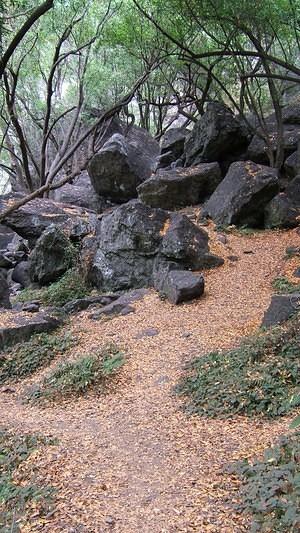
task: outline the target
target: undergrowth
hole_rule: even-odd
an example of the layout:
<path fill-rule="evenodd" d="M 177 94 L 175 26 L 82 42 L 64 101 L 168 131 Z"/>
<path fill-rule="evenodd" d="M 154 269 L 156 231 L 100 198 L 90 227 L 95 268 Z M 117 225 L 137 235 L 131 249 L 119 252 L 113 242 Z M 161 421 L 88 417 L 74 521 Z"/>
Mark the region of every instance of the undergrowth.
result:
<path fill-rule="evenodd" d="M 39 289 L 35 289 L 27 288 L 21 291 L 19 295 L 15 299 L 15 301 L 24 302 L 33 300 L 37 300 L 46 305 L 60 307 L 72 300 L 82 298 L 89 294 L 90 289 L 85 282 L 82 276 L 77 269 L 70 269 L 57 281 L 46 287 Z"/>
<path fill-rule="evenodd" d="M 32 510 L 41 517 L 49 513 L 52 508 L 54 489 L 50 487 L 43 487 L 30 482 L 26 482 L 23 478 L 18 475 L 18 482 L 16 482 L 16 472 L 20 464 L 28 458 L 38 447 L 42 446 L 56 444 L 53 440 L 31 435 L 21 436 L 12 435 L 4 430 L 0 430 L 0 531 L 4 533 L 19 533 L 21 530 L 21 525 L 23 520 L 26 516 L 30 516 Z"/>
<path fill-rule="evenodd" d="M 88 390 L 92 388 L 103 389 L 107 377 L 116 372 L 124 363 L 124 357 L 122 352 L 114 344 L 110 344 L 92 354 L 84 356 L 72 361 L 68 361 L 60 364 L 46 377 L 38 388 L 34 390 L 28 399 L 32 401 L 36 400 L 45 399 L 51 400 L 56 398 L 67 397 L 74 395 L 82 395 Z"/>
<path fill-rule="evenodd" d="M 299 347 L 300 339 L 300 320 L 298 316 L 290 320 L 285 326 L 275 328 L 271 331 L 263 332 L 243 342 L 239 347 L 223 352 L 213 352 L 196 359 L 187 367 L 187 374 L 176 389 L 178 393 L 189 396 L 189 400 L 186 406 L 188 412 L 210 417 L 230 417 L 240 414 L 251 416 L 263 415 L 270 418 L 284 415 L 292 410 L 300 404 L 299 388 L 300 384 L 300 351 Z"/>
<path fill-rule="evenodd" d="M 253 516 L 252 532 L 262 531 L 272 533 L 295 533 L 300 531 L 300 432 L 281 438 L 277 445 L 266 450 L 262 460 L 253 462 L 246 461 L 237 463 L 230 468 L 231 472 L 239 475 L 242 479 L 242 486 L 240 492 L 241 503 L 237 506 L 239 511 L 245 511 Z"/>
<path fill-rule="evenodd" d="M 7 382 L 9 380 L 19 380 L 33 373 L 40 368 L 50 363 L 55 356 L 64 353 L 73 346 L 76 340 L 70 333 L 58 332 L 60 333 L 50 334 L 43 333 L 32 336 L 30 340 L 17 344 L 1 353 L 0 358 L 0 384 Z"/>
<path fill-rule="evenodd" d="M 272 285 L 275 291 L 278 293 L 284 294 L 296 292 L 300 291 L 300 283 L 295 284 L 295 283 L 290 282 L 286 277 L 282 276 L 283 277 L 278 277 L 273 280 Z"/>

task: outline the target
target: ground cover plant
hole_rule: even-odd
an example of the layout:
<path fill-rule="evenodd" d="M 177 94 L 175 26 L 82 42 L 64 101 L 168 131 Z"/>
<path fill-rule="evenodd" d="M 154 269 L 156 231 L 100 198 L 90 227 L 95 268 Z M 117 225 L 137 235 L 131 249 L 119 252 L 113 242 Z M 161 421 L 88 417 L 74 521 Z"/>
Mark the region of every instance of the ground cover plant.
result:
<path fill-rule="evenodd" d="M 20 294 L 16 297 L 16 301 L 25 302 L 32 300 L 39 300 L 42 304 L 52 306 L 61 307 L 71 300 L 82 298 L 89 294 L 90 289 L 86 284 L 82 276 L 77 269 L 70 269 L 57 281 L 46 287 L 39 289 L 35 289 L 27 288 L 20 292 Z"/>
<path fill-rule="evenodd" d="M 115 344 L 110 344 L 90 354 L 85 355 L 73 360 L 60 363 L 45 377 L 43 381 L 31 394 L 29 400 L 37 400 L 46 399 L 50 400 L 75 395 L 82 395 L 93 387 L 102 391 L 108 377 L 115 373 L 124 363 L 124 355 Z"/>
<path fill-rule="evenodd" d="M 24 481 L 21 474 L 17 476 L 18 481 L 15 480 L 18 467 L 23 462 L 40 446 L 51 445 L 55 444 L 55 441 L 41 437 L 32 435 L 28 435 L 20 436 L 11 434 L 4 429 L 0 429 L 0 531 L 4 533 L 8 532 L 13 533 L 17 533 L 21 531 L 21 526 L 23 519 L 30 514 L 33 507 L 35 513 L 38 512 L 41 517 L 47 514 L 51 509 L 53 501 L 54 489 L 51 487 L 45 487 L 37 485 L 28 480 Z"/>
<path fill-rule="evenodd" d="M 238 347 L 227 351 L 213 352 L 195 359 L 187 368 L 187 373 L 177 387 L 177 391 L 187 397 L 186 408 L 188 412 L 210 417 L 231 417 L 238 414 L 250 416 L 265 416 L 270 418 L 285 415 L 300 405 L 299 389 L 300 385 L 300 359 L 299 354 L 300 332 L 300 321 L 298 315 L 284 326 L 261 332 L 251 338 L 246 340 Z"/>
<path fill-rule="evenodd" d="M 300 432 L 281 438 L 278 443 L 265 451 L 264 457 L 260 460 L 239 462 L 229 469 L 243 480 L 240 492 L 240 500 L 237 510 L 249 512 L 253 518 L 251 532 L 263 531 L 271 533 L 297 533 L 300 529 Z"/>
<path fill-rule="evenodd" d="M 289 281 L 286 277 L 282 276 L 280 277 L 275 278 L 272 284 L 274 289 L 277 293 L 281 293 L 283 294 L 296 292 L 300 291 L 300 283 L 293 283 Z"/>
<path fill-rule="evenodd" d="M 50 363 L 56 356 L 64 353 L 73 346 L 76 340 L 69 332 L 59 332 L 50 334 L 43 333 L 32 336 L 30 340 L 15 345 L 6 349 L 0 356 L 0 385 L 8 381 L 22 379 L 32 374 L 37 370 Z"/>

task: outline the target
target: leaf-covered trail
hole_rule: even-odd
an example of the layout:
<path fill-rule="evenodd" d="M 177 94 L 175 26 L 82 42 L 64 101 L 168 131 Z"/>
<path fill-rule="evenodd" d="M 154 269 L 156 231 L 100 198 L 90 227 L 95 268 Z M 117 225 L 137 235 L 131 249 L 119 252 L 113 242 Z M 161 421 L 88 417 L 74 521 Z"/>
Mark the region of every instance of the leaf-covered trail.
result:
<path fill-rule="evenodd" d="M 223 257 L 238 256 L 238 261 L 226 260 L 225 265 L 206 275 L 206 297 L 195 303 L 176 307 L 160 300 L 154 292 L 135 305 L 137 313 L 104 322 L 95 322 L 88 319 L 88 311 L 72 319 L 72 329 L 79 339 L 78 352 L 87 353 L 110 340 L 122 346 L 129 357 L 110 393 L 98 397 L 91 394 L 84 398 L 46 409 L 21 404 L 17 394 L 1 393 L 0 418 L 2 426 L 22 432 L 37 432 L 58 437 L 58 446 L 48 448 L 30 458 L 26 466 L 45 483 L 58 487 L 55 512 L 44 521 L 35 515 L 21 531 L 72 532 L 166 533 L 181 532 L 238 532 L 249 531 L 246 519 L 232 511 L 233 483 L 222 471 L 225 464 L 239 457 L 259 452 L 280 432 L 286 430 L 286 421 L 263 423 L 240 418 L 234 421 L 208 420 L 188 417 L 180 409 L 181 400 L 172 392 L 186 361 L 203 352 L 232 345 L 243 335 L 253 331 L 260 322 L 271 295 L 271 281 L 281 270 L 286 246 L 298 243 L 299 237 L 294 231 L 286 233 L 265 233 L 250 237 L 230 236 L 228 245 L 218 245 Z M 158 335 L 146 336 L 150 328 L 156 328 Z"/>

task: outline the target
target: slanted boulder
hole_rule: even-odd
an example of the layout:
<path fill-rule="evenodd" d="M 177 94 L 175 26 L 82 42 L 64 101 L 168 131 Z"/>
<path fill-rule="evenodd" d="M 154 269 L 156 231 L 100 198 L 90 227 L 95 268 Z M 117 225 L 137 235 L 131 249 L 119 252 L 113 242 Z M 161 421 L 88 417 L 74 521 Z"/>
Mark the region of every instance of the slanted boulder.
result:
<path fill-rule="evenodd" d="M 53 313 L 43 312 L 33 313 L 35 314 L 14 310 L 7 313 L 3 312 L 1 317 L 0 338 L 0 350 L 6 347 L 29 339 L 33 334 L 52 331 L 63 324 L 63 317 Z"/>
<path fill-rule="evenodd" d="M 7 277 L 5 271 L 1 270 L 0 271 L 0 308 L 5 308 L 10 310 L 11 306 L 9 298 L 9 287 L 7 281 Z"/>
<path fill-rule="evenodd" d="M 42 235 L 38 240 L 30 256 L 30 267 L 29 271 L 31 281 L 41 285 L 45 285 L 58 279 L 73 265 L 75 257 L 75 249 L 68 238 L 58 226 L 53 225 L 46 229 Z"/>
<path fill-rule="evenodd" d="M 154 207 L 159 207 L 165 209 L 172 209 L 192 205 L 196 205 L 202 202 L 211 195 L 221 181 L 221 172 L 218 163 L 205 163 L 194 167 L 182 168 L 166 171 L 161 170 L 140 185 L 138 189 L 139 198 L 145 203 Z"/>
<path fill-rule="evenodd" d="M 58 189 L 55 190 L 53 196 L 54 201 L 65 204 L 69 204 L 88 209 L 97 213 L 102 213 L 107 206 L 107 202 L 102 198 L 97 195 L 91 183 L 88 173 L 84 171 L 71 183 L 68 183 Z"/>
<path fill-rule="evenodd" d="M 211 217 L 218 225 L 247 225 L 251 227 L 255 227 L 262 226 L 264 222 L 264 209 L 270 200 L 275 196 L 279 189 L 278 172 L 276 169 L 256 164 L 251 161 L 233 163 L 230 167 L 225 177 L 205 205 L 203 215 Z"/>
<path fill-rule="evenodd" d="M 14 282 L 19 284 L 24 288 L 30 286 L 31 282 L 29 270 L 30 270 L 30 265 L 29 261 L 22 261 L 16 265 L 13 270 L 12 275 L 11 277 Z"/>
<path fill-rule="evenodd" d="M 13 240 L 16 235 L 17 237 L 17 235 L 13 230 L 6 226 L 2 224 L 0 224 L 0 250 L 7 250 L 8 246 Z"/>
<path fill-rule="evenodd" d="M 183 155 L 186 136 L 190 134 L 190 130 L 186 129 L 188 128 L 181 127 L 169 129 L 163 136 L 160 143 L 161 147 L 161 156 L 168 153 L 168 159 L 160 158 L 160 167 L 169 166 L 173 162 L 174 162 L 178 159 Z"/>
<path fill-rule="evenodd" d="M 5 220 L 5 225 L 11 228 L 15 231 L 22 237 L 29 240 L 33 244 L 51 224 L 57 224 L 69 234 L 70 238 L 79 239 L 90 233 L 95 227 L 97 220 L 95 213 L 79 207 L 61 204 L 45 198 L 37 198 L 32 200 L 8 215 Z M 0 197 L 0 213 L 12 204 L 18 197 L 12 194 Z"/>
<path fill-rule="evenodd" d="M 220 162 L 226 160 L 234 155 L 236 159 L 247 148 L 249 141 L 249 135 L 247 130 L 243 123 L 238 119 L 228 107 L 221 103 L 216 102 L 212 102 L 207 105 L 207 110 L 195 125 L 191 133 L 186 137 L 184 153 L 186 166 L 196 165 L 202 163 L 217 161 Z"/>
<path fill-rule="evenodd" d="M 300 310 L 300 293 L 292 293 L 290 294 L 280 295 L 276 294 L 272 296 L 271 302 L 263 317 L 262 326 L 265 327 L 270 327 L 281 323 L 287 320 Z"/>
<path fill-rule="evenodd" d="M 298 172 L 297 165 L 298 153 L 299 152 L 295 151 L 288 157 L 287 158 L 284 163 L 284 169 L 285 173 L 288 178 L 294 178 L 297 174 L 297 170 Z"/>
<path fill-rule="evenodd" d="M 134 128 L 127 137 L 120 134 L 115 134 L 108 140 L 97 154 L 91 160 L 88 167 L 88 171 L 93 187 L 98 195 L 117 203 L 123 203 L 129 200 L 137 197 L 137 186 L 150 176 L 154 167 L 154 163 L 159 151 L 159 146 L 148 134 L 139 128 Z"/>
<path fill-rule="evenodd" d="M 207 232 L 193 224 L 185 215 L 175 214 L 171 214 L 164 227 L 159 256 L 163 258 L 163 261 L 174 262 L 179 265 L 181 269 L 185 269 L 198 270 L 204 268 L 209 268 L 215 266 L 219 266 L 224 263 L 222 259 L 213 255 L 209 251 L 208 236 Z"/>
<path fill-rule="evenodd" d="M 178 304 L 198 298 L 204 294 L 204 278 L 202 274 L 195 274 L 189 271 L 175 270 L 169 272 L 162 281 L 160 287 L 160 294 L 168 299 L 173 304 Z"/>
<path fill-rule="evenodd" d="M 160 262 L 174 262 L 184 268 L 197 269 L 216 259 L 209 253 L 208 236 L 205 231 L 197 227 L 185 216 L 178 214 L 171 214 L 161 209 L 153 208 L 135 200 L 121 206 L 109 214 L 104 215 L 100 222 L 96 237 L 87 239 L 84 243 L 81 263 L 88 280 L 101 290 L 124 290 L 134 288 L 153 286 L 153 270 L 159 268 Z"/>
<path fill-rule="evenodd" d="M 285 190 L 274 197 L 267 205 L 265 209 L 265 225 L 269 228 L 289 228 L 298 227 L 300 220 L 300 176 L 296 176 L 288 185 Z"/>

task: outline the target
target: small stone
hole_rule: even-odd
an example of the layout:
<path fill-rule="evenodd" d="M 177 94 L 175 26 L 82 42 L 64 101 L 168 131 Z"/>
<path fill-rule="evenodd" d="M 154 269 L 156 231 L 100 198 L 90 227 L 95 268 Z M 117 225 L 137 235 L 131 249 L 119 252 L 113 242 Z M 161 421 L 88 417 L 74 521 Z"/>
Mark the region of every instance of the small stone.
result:
<path fill-rule="evenodd" d="M 150 328 L 143 330 L 139 333 L 136 335 L 136 339 L 140 339 L 146 337 L 151 337 L 156 336 L 159 334 L 159 330 L 155 328 Z"/>
<path fill-rule="evenodd" d="M 218 242 L 220 242 L 225 245 L 226 243 L 227 245 L 228 240 L 227 236 L 224 234 L 218 234 L 216 238 Z"/>
<path fill-rule="evenodd" d="M 239 259 L 239 257 L 234 255 L 230 255 L 229 257 L 228 255 L 228 260 L 232 261 L 233 262 L 237 262 Z"/>
<path fill-rule="evenodd" d="M 294 271 L 293 276 L 299 278 L 300 278 L 300 267 L 299 267 Z"/>

